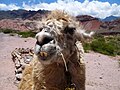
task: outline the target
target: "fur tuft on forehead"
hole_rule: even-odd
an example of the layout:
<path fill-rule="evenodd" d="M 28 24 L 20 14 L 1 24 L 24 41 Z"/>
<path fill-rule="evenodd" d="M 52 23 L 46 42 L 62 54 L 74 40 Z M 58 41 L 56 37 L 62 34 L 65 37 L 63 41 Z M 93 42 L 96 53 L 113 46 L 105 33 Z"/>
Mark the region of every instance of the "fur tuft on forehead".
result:
<path fill-rule="evenodd" d="M 70 24 L 71 22 L 75 21 L 75 18 L 74 18 L 70 15 L 65 12 L 66 11 L 55 10 L 53 11 L 49 14 L 48 15 L 46 19 L 44 19 L 45 21 L 52 20 L 54 21 L 55 20 L 59 22 L 63 23 L 64 26 L 66 26 Z"/>
<path fill-rule="evenodd" d="M 63 20 L 67 22 L 69 22 L 69 21 L 71 17 L 71 16 L 66 13 L 67 12 L 56 10 L 55 10 L 50 13 L 52 14 L 49 14 L 47 19 L 55 19 L 59 21 L 59 20 Z"/>

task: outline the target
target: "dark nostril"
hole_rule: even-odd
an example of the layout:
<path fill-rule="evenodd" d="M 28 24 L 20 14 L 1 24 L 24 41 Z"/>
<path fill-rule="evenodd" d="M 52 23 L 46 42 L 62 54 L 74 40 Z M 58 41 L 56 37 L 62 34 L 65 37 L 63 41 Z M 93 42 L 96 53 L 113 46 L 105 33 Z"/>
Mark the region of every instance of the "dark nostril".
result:
<path fill-rule="evenodd" d="M 56 47 L 53 48 L 56 49 Z"/>
<path fill-rule="evenodd" d="M 46 44 L 53 40 L 53 38 L 51 37 L 45 37 L 43 40 L 43 44 Z"/>
<path fill-rule="evenodd" d="M 44 37 L 41 41 L 42 42 L 38 41 L 37 40 L 37 44 L 41 46 L 48 43 L 53 40 L 53 37 L 48 36 Z"/>

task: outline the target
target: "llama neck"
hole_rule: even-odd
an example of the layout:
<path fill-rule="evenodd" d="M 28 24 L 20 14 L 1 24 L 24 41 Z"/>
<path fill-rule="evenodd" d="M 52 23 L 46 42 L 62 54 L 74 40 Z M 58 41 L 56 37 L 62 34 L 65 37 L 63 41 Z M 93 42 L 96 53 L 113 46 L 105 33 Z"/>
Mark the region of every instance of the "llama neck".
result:
<path fill-rule="evenodd" d="M 48 88 L 55 87 L 61 89 L 59 90 L 63 90 L 64 86 L 66 85 L 65 74 L 64 75 L 65 69 L 63 64 L 53 63 L 53 64 L 46 66 L 43 71 L 43 74 L 45 78 L 45 81 L 46 85 L 44 85 Z"/>

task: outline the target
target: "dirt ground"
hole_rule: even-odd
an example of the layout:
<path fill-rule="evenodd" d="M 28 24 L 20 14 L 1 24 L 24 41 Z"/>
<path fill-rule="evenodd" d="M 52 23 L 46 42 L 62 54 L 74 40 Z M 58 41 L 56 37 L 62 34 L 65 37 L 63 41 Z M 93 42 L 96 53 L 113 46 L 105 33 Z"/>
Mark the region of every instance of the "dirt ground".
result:
<path fill-rule="evenodd" d="M 120 90 L 120 56 L 114 57 L 112 57 L 104 55 L 98 53 L 90 52 L 85 54 L 86 72 L 86 90 Z M 17 36 L 12 36 L 6 35 L 2 33 L 0 33 L 0 90 L 17 90 L 17 88 L 14 84 L 14 76 L 15 78 L 14 71 L 14 65 L 11 58 L 11 53 L 15 48 L 19 48 L 25 47 L 25 48 L 29 47 L 30 48 L 34 47 L 35 42 L 36 40 L 32 38 L 20 38 Z"/>

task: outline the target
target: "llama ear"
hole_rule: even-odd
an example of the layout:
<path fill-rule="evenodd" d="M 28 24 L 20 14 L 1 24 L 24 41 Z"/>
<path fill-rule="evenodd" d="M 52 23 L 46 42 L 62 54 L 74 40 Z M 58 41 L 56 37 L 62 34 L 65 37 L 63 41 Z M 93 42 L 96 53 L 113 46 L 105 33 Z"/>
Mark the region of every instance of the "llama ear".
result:
<path fill-rule="evenodd" d="M 79 29 L 79 31 L 77 28 L 75 34 L 78 41 L 85 41 L 83 40 L 88 39 L 92 38 L 92 36 L 96 33 L 94 32 L 86 33 L 85 30 L 83 30 Z"/>

